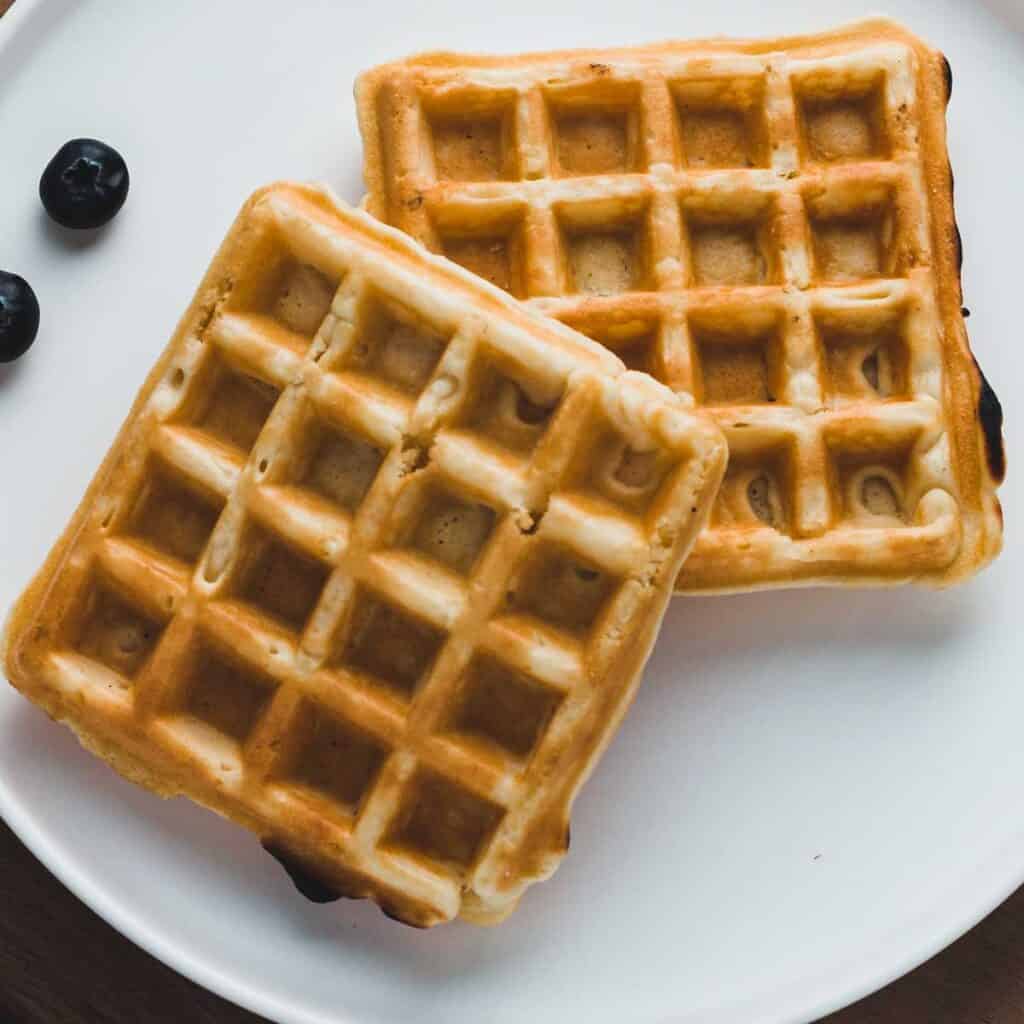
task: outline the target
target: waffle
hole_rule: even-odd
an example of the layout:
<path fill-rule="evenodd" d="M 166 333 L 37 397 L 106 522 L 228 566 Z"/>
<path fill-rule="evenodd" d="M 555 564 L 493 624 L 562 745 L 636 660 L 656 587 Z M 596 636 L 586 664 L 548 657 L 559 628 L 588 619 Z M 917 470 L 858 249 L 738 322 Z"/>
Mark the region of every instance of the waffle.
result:
<path fill-rule="evenodd" d="M 462 915 L 483 923 L 508 914 L 527 885 L 551 875 L 568 846 L 569 805 L 632 699 L 681 563 L 706 520 L 727 459 L 719 428 L 675 395 L 582 336 L 536 314 L 319 188 L 282 184 L 260 191 L 244 207 L 67 530 L 12 613 L 5 638 L 5 666 L 12 682 L 123 774 L 165 796 L 184 794 L 259 834 L 310 896 L 373 897 L 389 915 L 422 927 Z"/>
<path fill-rule="evenodd" d="M 892 22 L 874 19 L 818 36 L 760 41 L 710 41 L 501 57 L 425 53 L 362 74 L 356 87 L 370 212 L 614 351 L 631 367 L 645 371 L 708 409 L 728 436 L 731 463 L 711 518 L 678 580 L 684 591 L 729 591 L 798 584 L 950 583 L 964 578 L 992 559 L 1001 546 L 1001 513 L 994 491 L 1003 475 L 1000 405 L 971 357 L 961 309 L 959 234 L 954 221 L 944 116 L 952 79 L 944 57 Z"/>

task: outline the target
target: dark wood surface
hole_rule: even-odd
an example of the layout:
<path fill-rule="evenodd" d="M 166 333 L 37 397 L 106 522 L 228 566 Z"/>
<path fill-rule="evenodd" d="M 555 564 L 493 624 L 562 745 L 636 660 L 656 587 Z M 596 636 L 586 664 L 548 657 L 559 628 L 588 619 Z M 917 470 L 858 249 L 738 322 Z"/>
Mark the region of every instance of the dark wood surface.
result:
<path fill-rule="evenodd" d="M 260 1024 L 262 1019 L 232 1006 L 176 974 L 117 933 L 67 891 L 33 857 L 4 824 L 0 823 L 0 1024 Z M 1022 889 L 985 921 L 943 953 L 908 976 L 853 1007 L 827 1018 L 827 1024 L 1024 1024 L 1024 893 Z"/>
<path fill-rule="evenodd" d="M 262 1019 L 236 1008 L 188 981 L 122 937 L 56 881 L 0 821 L 0 1024 L 259 1024 Z"/>

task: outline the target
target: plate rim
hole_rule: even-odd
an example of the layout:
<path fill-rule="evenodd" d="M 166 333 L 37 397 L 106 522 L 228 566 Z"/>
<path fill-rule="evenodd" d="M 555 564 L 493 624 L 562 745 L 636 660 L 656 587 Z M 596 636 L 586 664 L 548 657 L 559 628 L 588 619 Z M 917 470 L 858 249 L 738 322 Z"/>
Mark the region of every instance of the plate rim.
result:
<path fill-rule="evenodd" d="M 663 1024 L 748 1024 L 753 1020 L 806 1024 L 849 1006 L 886 987 L 947 948 L 996 909 L 1024 883 L 1024 825 L 987 859 L 973 863 L 969 871 L 952 880 L 932 908 L 914 917 L 908 926 L 890 930 L 884 944 L 876 944 L 865 957 L 842 962 L 811 978 L 800 978 L 779 989 L 769 1016 L 764 1016 L 763 997 L 705 1012 L 698 1007 L 674 1011 Z M 159 925 L 152 925 L 91 876 L 60 843 L 47 835 L 45 822 L 36 821 L 31 808 L 19 801 L 4 775 L 0 774 L 0 816 L 28 849 L 61 884 L 115 930 L 179 974 L 232 1003 L 279 1024 L 367 1024 L 340 1008 L 328 1016 L 309 1010 L 260 987 L 258 979 L 237 977 L 206 965 L 183 945 L 164 934 Z M 894 935 L 906 937 L 908 930 L 921 933 L 911 950 L 899 956 L 886 953 Z M 961 891 L 976 895 L 974 900 L 964 897 L 958 914 L 949 913 L 949 894 Z M 990 876 L 993 880 L 989 886 L 963 886 L 964 877 L 979 880 Z M 847 975 L 845 985 L 828 983 L 836 975 Z M 992 870 L 992 861 L 1006 863 L 1004 872 Z"/>

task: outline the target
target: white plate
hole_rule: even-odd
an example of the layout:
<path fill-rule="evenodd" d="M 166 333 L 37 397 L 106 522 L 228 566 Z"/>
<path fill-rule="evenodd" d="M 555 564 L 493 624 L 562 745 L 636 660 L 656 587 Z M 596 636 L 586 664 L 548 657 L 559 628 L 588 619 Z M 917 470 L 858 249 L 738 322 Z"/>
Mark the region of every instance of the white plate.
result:
<path fill-rule="evenodd" d="M 1024 879 L 1024 687 L 1020 687 L 1022 555 L 1015 519 L 1022 477 L 1013 475 L 1002 493 L 1009 526 L 1007 550 L 993 570 L 948 593 L 817 591 L 675 602 L 634 710 L 576 807 L 572 853 L 554 880 L 531 891 L 510 923 L 492 931 L 457 924 L 423 934 L 392 923 L 367 904 L 308 905 L 252 838 L 182 801 L 162 803 L 118 779 L 7 687 L 0 689 L 0 808 L 12 827 L 68 886 L 127 935 L 193 979 L 269 1017 L 288 1022 L 655 1022 L 803 1021 L 850 1001 L 912 967 L 974 923 Z M 520 50 L 691 36 L 813 30 L 868 12 L 870 5 L 839 0 L 700 4 L 593 0 L 556 7 L 547 0 L 418 0 L 345 12 L 340 4 L 272 1 L 145 3 L 19 2 L 0 24 L 0 141 L 3 151 L 0 264 L 31 279 L 42 303 L 43 329 L 31 355 L 0 376 L 0 608 L 13 599 L 66 520 L 237 208 L 250 190 L 277 177 L 324 178 L 350 201 L 361 196 L 359 143 L 349 91 L 356 71 L 406 50 L 438 47 Z M 891 0 L 890 11 L 949 52 L 956 78 L 950 122 L 973 343 L 991 379 L 1011 402 L 1024 365 L 1020 338 L 1024 39 L 987 7 L 948 0 Z M 123 150 L 133 175 L 128 204 L 109 230 L 85 244 L 70 242 L 48 224 L 35 197 L 39 172 L 60 143 L 79 134 L 105 138 Z M 1009 453 L 1024 449 L 1011 403 Z"/>

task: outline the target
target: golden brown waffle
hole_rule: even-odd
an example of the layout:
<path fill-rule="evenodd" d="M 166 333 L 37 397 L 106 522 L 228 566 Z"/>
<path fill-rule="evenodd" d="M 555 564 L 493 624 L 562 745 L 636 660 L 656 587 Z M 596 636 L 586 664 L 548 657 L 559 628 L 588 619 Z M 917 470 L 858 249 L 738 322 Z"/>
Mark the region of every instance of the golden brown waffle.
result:
<path fill-rule="evenodd" d="M 121 772 L 165 796 L 183 793 L 260 834 L 280 858 L 341 895 L 368 896 L 405 922 L 427 926 L 460 914 L 481 922 L 508 914 L 527 885 L 551 874 L 567 848 L 570 803 L 630 703 L 684 556 L 707 518 L 727 457 L 720 431 L 670 392 L 573 331 L 537 315 L 320 189 L 283 184 L 256 193 L 243 210 L 66 532 L 12 613 L 4 643 L 9 679 Z"/>
<path fill-rule="evenodd" d="M 999 406 L 972 359 L 960 307 L 959 238 L 954 221 L 944 116 L 951 81 L 944 57 L 892 22 L 874 19 L 818 36 L 745 42 L 724 40 L 502 57 L 426 54 L 376 68 L 360 77 L 357 88 L 370 212 L 594 339 L 711 411 L 730 441 L 730 466 L 712 518 L 678 580 L 682 590 L 734 590 L 807 583 L 953 583 L 990 561 L 1001 545 L 1001 515 L 994 491 L 1003 473 Z"/>

